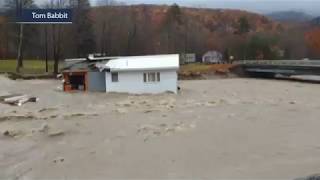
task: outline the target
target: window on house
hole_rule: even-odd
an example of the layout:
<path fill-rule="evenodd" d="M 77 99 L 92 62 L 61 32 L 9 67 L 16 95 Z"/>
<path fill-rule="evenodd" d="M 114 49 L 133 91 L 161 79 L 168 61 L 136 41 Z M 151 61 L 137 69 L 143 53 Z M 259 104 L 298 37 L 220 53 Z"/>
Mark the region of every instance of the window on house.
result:
<path fill-rule="evenodd" d="M 119 82 L 118 75 L 118 73 L 111 73 L 111 76 L 112 82 Z"/>
<path fill-rule="evenodd" d="M 144 73 L 143 78 L 144 78 L 144 82 L 160 82 L 160 72 L 151 72 L 149 73 Z"/>
<path fill-rule="evenodd" d="M 148 82 L 155 82 L 156 80 L 156 73 L 148 73 L 148 77 L 147 75 L 148 79 Z"/>

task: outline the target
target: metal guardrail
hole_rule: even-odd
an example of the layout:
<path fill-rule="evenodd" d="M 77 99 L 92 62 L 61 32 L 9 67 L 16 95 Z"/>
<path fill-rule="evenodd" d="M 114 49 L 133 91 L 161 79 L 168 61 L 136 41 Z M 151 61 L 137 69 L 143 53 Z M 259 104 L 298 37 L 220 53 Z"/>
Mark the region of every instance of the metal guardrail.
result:
<path fill-rule="evenodd" d="M 287 66 L 319 66 L 320 68 L 320 60 L 244 60 L 240 61 L 236 61 L 232 62 L 235 64 L 244 65 L 273 65 L 282 66 L 280 65 Z"/>

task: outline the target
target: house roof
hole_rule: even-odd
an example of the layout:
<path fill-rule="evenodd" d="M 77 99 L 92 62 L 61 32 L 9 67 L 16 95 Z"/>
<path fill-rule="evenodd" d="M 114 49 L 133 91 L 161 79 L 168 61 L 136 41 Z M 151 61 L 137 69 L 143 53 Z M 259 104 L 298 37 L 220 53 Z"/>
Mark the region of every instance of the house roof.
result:
<path fill-rule="evenodd" d="M 72 61 L 68 60 L 68 61 L 64 63 L 64 68 L 62 70 L 67 72 L 70 71 L 83 71 L 81 70 L 88 71 L 97 71 L 100 69 L 96 66 L 97 62 L 91 61 L 86 60 L 82 61 L 79 59 L 79 61 L 75 60 Z M 101 61 L 101 63 L 105 63 L 107 61 Z"/>
<path fill-rule="evenodd" d="M 214 50 L 213 50 L 206 52 L 204 55 L 204 56 L 209 55 L 215 55 L 220 54 L 218 55 L 223 54 L 221 52 Z"/>
<path fill-rule="evenodd" d="M 173 55 L 159 55 L 141 56 L 123 57 L 119 57 L 116 59 L 109 60 L 108 62 L 104 63 L 99 63 L 95 65 L 101 70 L 105 69 L 109 69 L 111 72 L 128 71 L 149 70 L 161 70 L 172 69 L 176 70 L 179 69 L 179 57 L 178 53 Z"/>
<path fill-rule="evenodd" d="M 94 68 L 95 63 L 84 61 L 74 61 L 73 63 L 67 62 L 65 62 L 64 67 L 62 70 L 65 71 L 80 70 L 89 70 Z"/>

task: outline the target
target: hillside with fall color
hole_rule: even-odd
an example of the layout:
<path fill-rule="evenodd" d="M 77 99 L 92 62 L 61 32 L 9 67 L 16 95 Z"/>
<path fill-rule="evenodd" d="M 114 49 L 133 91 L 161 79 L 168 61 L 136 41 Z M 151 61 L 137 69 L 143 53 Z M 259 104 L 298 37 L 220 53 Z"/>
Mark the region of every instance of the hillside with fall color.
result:
<path fill-rule="evenodd" d="M 239 18 L 243 17 L 247 18 L 253 32 L 277 31 L 280 25 L 281 28 L 281 23 L 274 22 L 267 17 L 263 15 L 241 10 L 221 9 L 214 9 L 192 8 L 181 7 L 181 17 L 193 22 L 201 26 L 205 29 L 210 32 L 218 32 L 235 33 L 239 25 Z M 92 9 L 92 14 L 95 19 L 101 19 L 97 16 L 106 11 L 110 14 L 124 13 L 124 16 L 129 14 L 135 16 L 137 20 L 142 21 L 145 19 L 149 19 L 153 26 L 160 27 L 164 22 L 167 14 L 171 6 L 144 5 L 138 5 L 134 6 L 122 6 L 100 7 Z"/>
<path fill-rule="evenodd" d="M 121 54 L 125 53 L 129 55 L 167 53 L 176 53 L 187 52 L 196 53 L 200 55 L 209 50 L 216 50 L 224 52 L 228 49 L 234 53 L 232 54 L 237 54 L 242 43 L 255 34 L 262 34 L 265 36 L 278 35 L 282 33 L 287 29 L 286 25 L 273 21 L 262 15 L 240 10 L 212 9 L 203 9 L 179 7 L 175 9 L 171 6 L 141 5 L 133 6 L 114 6 L 96 7 L 91 10 L 91 16 L 95 23 L 95 29 L 97 36 L 103 38 L 98 40 L 98 48 L 102 49 L 102 52 L 106 51 L 112 54 Z M 244 20 L 247 25 L 247 30 L 241 30 L 241 20 Z M 128 52 L 119 52 L 119 49 L 124 49 Z"/>
<path fill-rule="evenodd" d="M 317 49 L 310 46 L 317 46 L 313 41 L 313 37 L 318 37 L 318 31 L 313 31 L 313 27 L 309 23 L 289 22 L 276 22 L 263 15 L 240 10 L 192 8 L 180 7 L 175 4 L 170 6 L 148 5 L 115 5 L 88 7 L 73 19 L 73 24 L 67 25 L 47 26 L 49 36 L 46 39 L 45 26 L 33 25 L 26 25 L 25 32 L 23 54 L 26 58 L 44 58 L 44 47 L 47 42 L 49 50 L 49 58 L 53 58 L 55 46 L 60 48 L 56 55 L 56 59 L 83 57 L 90 53 L 100 53 L 110 56 L 143 55 L 147 54 L 196 53 L 198 61 L 206 51 L 214 50 L 221 52 L 226 61 L 232 55 L 236 60 L 247 59 L 292 59 L 317 58 Z M 0 58 L 15 58 L 17 49 L 17 27 L 12 24 L 2 24 L 0 31 Z M 53 41 L 55 37 L 59 37 L 58 41 Z"/>

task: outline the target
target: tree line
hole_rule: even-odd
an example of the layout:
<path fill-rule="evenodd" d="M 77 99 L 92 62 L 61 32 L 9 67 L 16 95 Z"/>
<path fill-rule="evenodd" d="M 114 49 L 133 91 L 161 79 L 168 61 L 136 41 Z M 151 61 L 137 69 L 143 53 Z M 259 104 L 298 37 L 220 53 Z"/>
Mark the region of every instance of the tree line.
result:
<path fill-rule="evenodd" d="M 110 56 L 141 55 L 148 54 L 187 53 L 196 53 L 199 57 L 207 51 L 212 50 L 220 51 L 224 56 L 225 61 L 229 61 L 231 56 L 238 60 L 247 59 L 287 59 L 318 58 L 319 46 L 316 41 L 319 31 L 306 32 L 305 28 L 297 26 L 284 29 L 280 24 L 277 31 L 258 31 L 246 16 L 238 17 L 232 25 L 223 22 L 219 24 L 206 23 L 202 22 L 203 17 L 189 15 L 186 8 L 182 8 L 175 4 L 169 7 L 155 11 L 153 7 L 148 5 L 134 6 L 127 6 L 112 0 L 100 0 L 97 7 L 91 7 L 89 0 L 51 0 L 40 6 L 36 6 L 33 0 L 5 0 L 7 22 L 10 22 L 20 8 L 73 8 L 73 23 L 69 25 L 58 24 L 36 25 L 26 25 L 10 23 L 0 23 L 0 59 L 17 59 L 17 73 L 23 65 L 23 59 L 48 59 L 54 61 L 54 73 L 58 73 L 59 69 L 58 65 L 61 60 L 68 58 L 86 57 L 89 53 L 98 53 Z"/>

